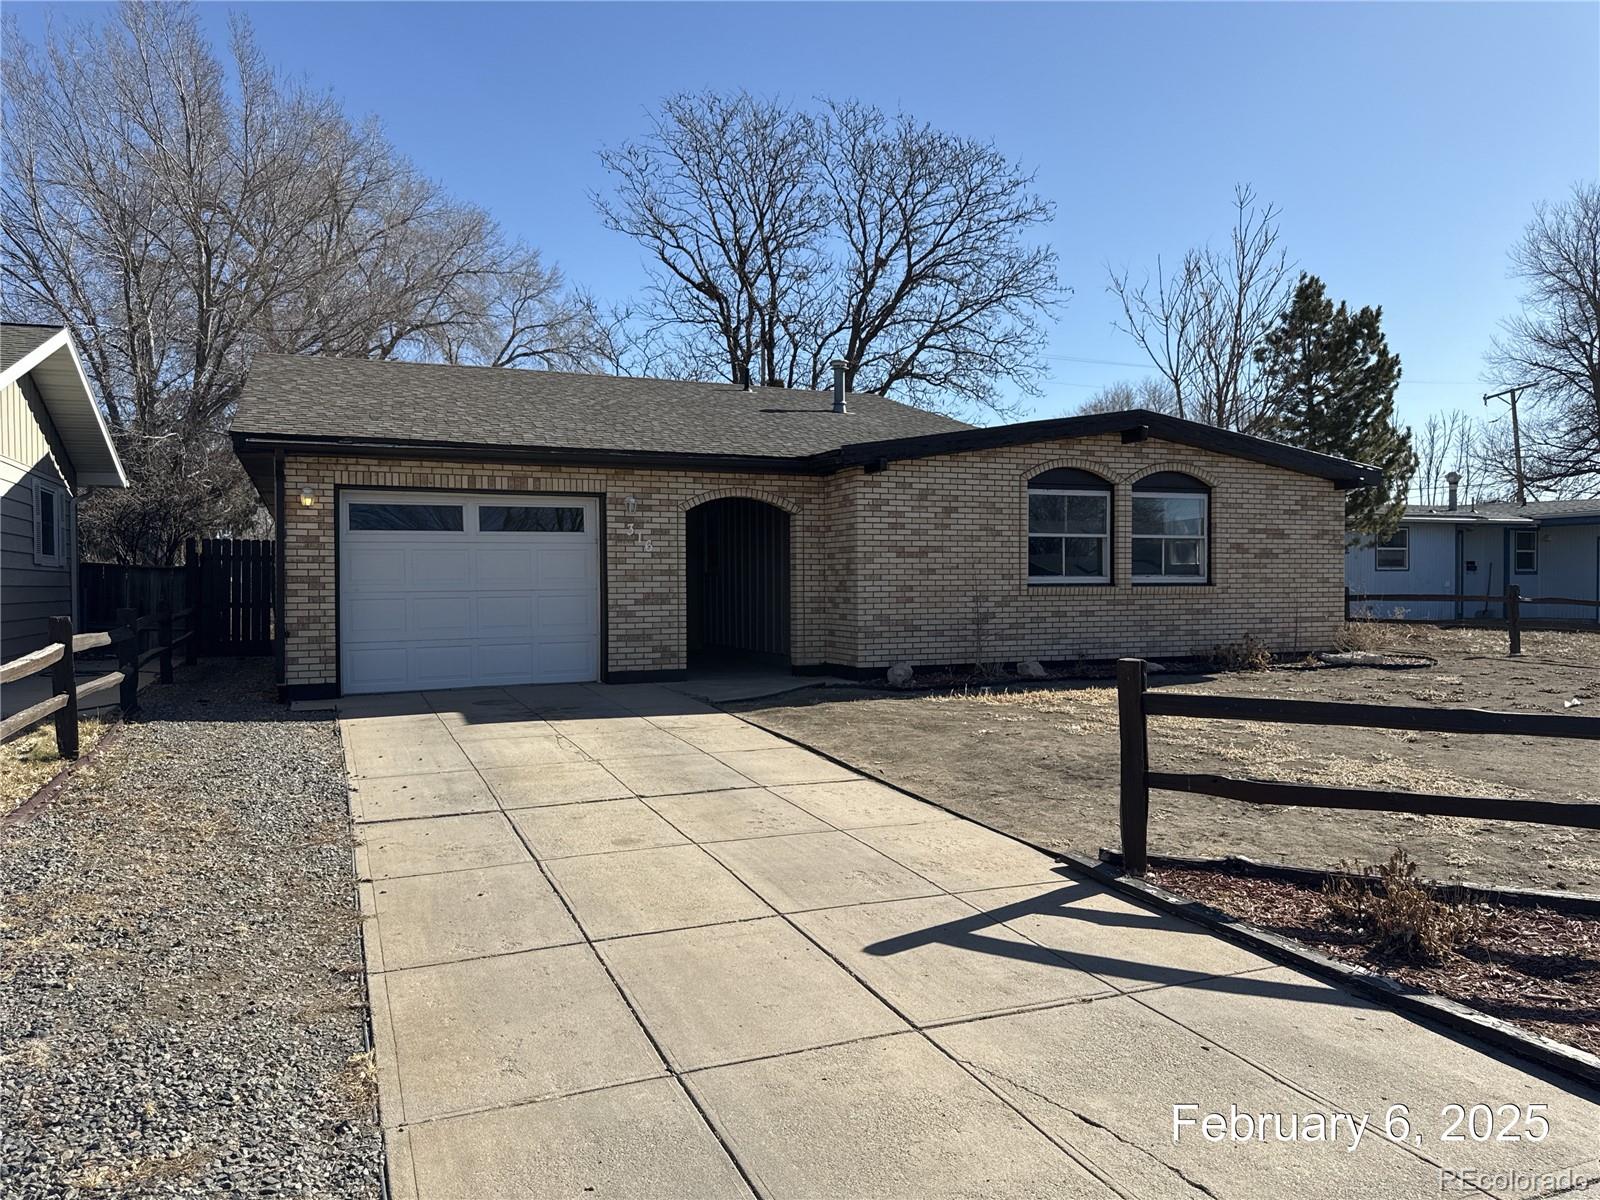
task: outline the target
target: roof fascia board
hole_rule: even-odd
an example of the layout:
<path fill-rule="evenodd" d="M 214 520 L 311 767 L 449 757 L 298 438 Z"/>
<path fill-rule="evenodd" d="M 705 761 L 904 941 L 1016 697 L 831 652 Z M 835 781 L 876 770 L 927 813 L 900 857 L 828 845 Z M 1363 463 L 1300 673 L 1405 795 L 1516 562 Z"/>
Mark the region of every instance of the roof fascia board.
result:
<path fill-rule="evenodd" d="M 281 449 L 287 452 L 323 456 L 349 455 L 367 457 L 453 457 L 465 460 L 563 465 L 617 466 L 650 469 L 687 469 L 728 472 L 747 471 L 805 475 L 826 473 L 827 468 L 813 457 L 742 456 L 548 447 L 523 447 L 415 440 L 332 439 L 235 431 L 231 434 L 236 453 L 243 454 Z"/>
<path fill-rule="evenodd" d="M 1059 438 L 1074 438 L 1113 433 L 1142 432 L 1153 437 L 1329 479 L 1342 486 L 1366 486 L 1381 480 L 1381 471 L 1376 467 L 1300 449 L 1143 410 L 1052 419 L 848 445 L 825 456 L 839 468 L 860 465 L 879 459 L 907 459 L 1001 447 Z"/>
<path fill-rule="evenodd" d="M 1594 525 L 1600 525 L 1600 511 L 1592 514 L 1568 514 L 1547 517 L 1537 516 L 1530 518 L 1521 518 L 1536 524 L 1540 527 L 1559 526 Z"/>
<path fill-rule="evenodd" d="M 112 471 L 77 471 L 80 480 L 85 486 L 128 487 L 127 477 L 108 427 L 88 381 L 74 340 L 69 329 L 63 328 L 0 374 L 0 388 L 26 376 L 58 352 L 66 351 L 82 392 L 83 399 L 94 419 L 97 431 L 111 462 Z M 41 392 L 41 398 L 48 408 L 50 402 Z"/>

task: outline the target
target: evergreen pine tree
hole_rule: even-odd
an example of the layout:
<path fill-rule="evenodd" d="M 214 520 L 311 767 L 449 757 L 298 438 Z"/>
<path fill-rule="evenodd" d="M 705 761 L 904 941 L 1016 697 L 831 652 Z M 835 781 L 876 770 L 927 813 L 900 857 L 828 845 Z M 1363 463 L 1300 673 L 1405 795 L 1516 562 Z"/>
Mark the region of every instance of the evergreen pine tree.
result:
<path fill-rule="evenodd" d="M 1388 536 L 1404 513 L 1406 492 L 1417 465 L 1410 429 L 1395 422 L 1394 396 L 1401 373 L 1400 358 L 1390 353 L 1381 326 L 1381 308 L 1365 307 L 1352 314 L 1345 303 L 1332 304 L 1319 277 L 1302 273 L 1292 299 L 1256 353 L 1264 372 L 1273 436 L 1305 449 L 1342 456 L 1379 467 L 1384 473 L 1380 484 L 1346 493 L 1346 529 L 1352 535 Z"/>

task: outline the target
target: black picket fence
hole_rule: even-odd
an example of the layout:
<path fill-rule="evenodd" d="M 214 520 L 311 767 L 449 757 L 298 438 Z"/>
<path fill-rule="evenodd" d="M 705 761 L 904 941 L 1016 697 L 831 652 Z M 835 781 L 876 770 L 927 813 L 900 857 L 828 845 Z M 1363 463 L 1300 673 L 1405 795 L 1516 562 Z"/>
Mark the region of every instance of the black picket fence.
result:
<path fill-rule="evenodd" d="M 258 655 L 272 653 L 276 564 L 272 540 L 244 539 L 191 539 L 186 544 L 184 565 L 169 567 L 148 567 L 84 562 L 79 568 L 80 624 L 84 630 L 107 630 L 119 623 L 119 611 L 131 608 L 139 617 L 153 614 L 164 605 L 169 610 L 195 609 L 198 652 L 208 655 Z"/>

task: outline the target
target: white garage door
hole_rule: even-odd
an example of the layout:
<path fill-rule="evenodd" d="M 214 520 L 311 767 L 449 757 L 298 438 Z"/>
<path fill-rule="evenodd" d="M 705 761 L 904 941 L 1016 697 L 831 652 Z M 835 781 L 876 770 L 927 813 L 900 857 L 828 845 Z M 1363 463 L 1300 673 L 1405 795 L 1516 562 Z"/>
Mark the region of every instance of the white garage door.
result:
<path fill-rule="evenodd" d="M 521 683 L 588 681 L 599 677 L 599 517 L 594 499 L 565 496 L 371 492 L 344 492 L 340 504 L 340 643 L 342 688 L 347 693 Z"/>

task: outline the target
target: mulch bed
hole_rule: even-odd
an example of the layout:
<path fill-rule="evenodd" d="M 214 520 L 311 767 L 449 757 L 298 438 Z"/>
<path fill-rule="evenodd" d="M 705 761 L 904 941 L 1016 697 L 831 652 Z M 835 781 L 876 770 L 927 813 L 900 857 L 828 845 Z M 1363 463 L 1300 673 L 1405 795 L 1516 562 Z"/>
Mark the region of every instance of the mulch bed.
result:
<path fill-rule="evenodd" d="M 1164 867 L 1150 871 L 1151 881 L 1270 931 L 1300 941 L 1330 957 L 1366 968 L 1595 1054 L 1600 1054 L 1600 920 L 1546 909 L 1481 904 L 1482 930 L 1462 949 L 1437 964 L 1419 964 L 1378 956 L 1357 932 L 1333 920 L 1321 890 L 1276 879 L 1229 872 Z"/>

